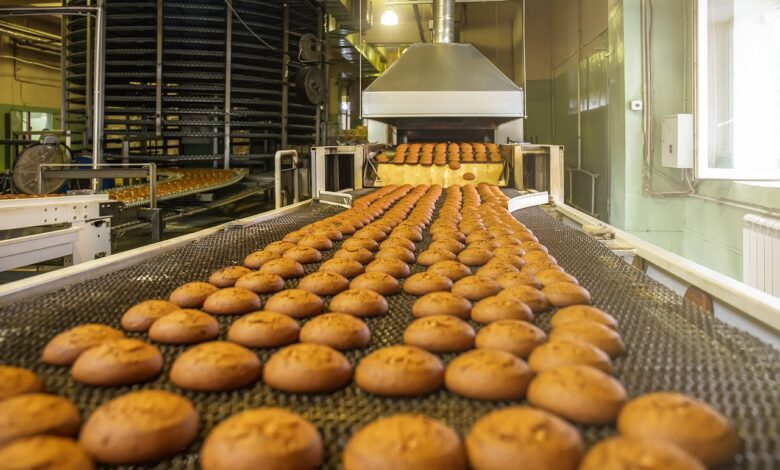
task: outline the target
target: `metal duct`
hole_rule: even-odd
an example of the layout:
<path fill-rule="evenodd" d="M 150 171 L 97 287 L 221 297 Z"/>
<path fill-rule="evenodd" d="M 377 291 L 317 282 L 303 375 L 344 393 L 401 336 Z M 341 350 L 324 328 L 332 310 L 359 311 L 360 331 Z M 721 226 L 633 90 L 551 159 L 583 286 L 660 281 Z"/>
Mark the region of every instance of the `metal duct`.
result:
<path fill-rule="evenodd" d="M 433 43 L 451 43 L 455 42 L 455 31 L 454 27 L 455 23 L 455 0 L 434 0 L 434 18 Z"/>

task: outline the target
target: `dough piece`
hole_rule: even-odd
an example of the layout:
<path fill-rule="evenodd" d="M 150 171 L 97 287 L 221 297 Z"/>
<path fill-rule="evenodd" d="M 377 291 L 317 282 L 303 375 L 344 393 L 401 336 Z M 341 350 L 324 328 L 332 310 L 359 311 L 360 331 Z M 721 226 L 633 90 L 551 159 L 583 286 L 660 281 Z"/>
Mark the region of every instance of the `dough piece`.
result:
<path fill-rule="evenodd" d="M 78 431 L 81 421 L 79 410 L 68 400 L 59 396 L 40 393 L 28 393 L 10 397 L 0 401 L 0 448 L 13 440 L 39 435 L 51 435 L 69 437 L 75 436 Z"/>
<path fill-rule="evenodd" d="M 290 259 L 302 264 L 308 264 L 317 263 L 322 260 L 322 253 L 316 249 L 311 247 L 305 247 L 297 246 L 289 250 L 284 253 L 283 258 Z"/>
<path fill-rule="evenodd" d="M 637 437 L 618 436 L 602 441 L 598 443 L 587 452 L 578 470 L 630 470 L 635 469 L 637 465 L 641 465 L 642 470 L 706 470 L 705 466 L 697 459 L 673 444 L 659 440 Z"/>
<path fill-rule="evenodd" d="M 583 321 L 575 323 L 567 323 L 557 327 L 552 330 L 549 336 L 550 340 L 565 339 L 584 341 L 597 347 L 605 352 L 612 358 L 619 357 L 625 353 L 625 346 L 619 334 L 614 330 L 602 324 L 590 321 Z"/>
<path fill-rule="evenodd" d="M 532 310 L 533 312 L 538 313 L 549 310 L 550 306 L 549 302 L 546 297 L 541 291 L 529 286 L 521 285 L 502 290 L 498 296 L 505 298 L 513 298 L 521 301 L 528 305 Z"/>
<path fill-rule="evenodd" d="M 273 348 L 283 346 L 297 342 L 300 328 L 295 320 L 288 316 L 280 313 L 265 311 L 259 311 L 244 316 L 233 322 L 228 332 L 228 340 L 249 348 Z"/>
<path fill-rule="evenodd" d="M 137 339 L 120 339 L 105 342 L 98 346 L 87 350 L 78 357 L 71 368 L 71 373 L 74 380 L 91 385 L 102 386 L 112 386 L 125 385 L 145 382 L 151 380 L 161 372 L 163 365 L 163 358 L 158 348 Z"/>
<path fill-rule="evenodd" d="M 197 310 L 187 309 L 181 309 L 171 313 L 153 323 L 149 330 L 149 338 L 160 343 L 171 344 L 189 344 L 198 343 L 216 338 L 219 333 L 219 324 L 215 318 L 207 314 Z"/>
<path fill-rule="evenodd" d="M 374 260 L 374 254 L 370 251 L 363 248 L 353 248 L 351 249 L 347 248 L 343 248 L 334 253 L 334 259 L 348 259 L 356 261 L 364 265 L 369 263 Z"/>
<path fill-rule="evenodd" d="M 505 351 L 515 355 L 523 359 L 527 359 L 533 350 L 542 344 L 546 341 L 546 334 L 540 329 L 528 322 L 519 320 L 510 319 L 508 320 L 501 320 L 491 323 L 480 330 L 475 339 L 475 344 L 477 348 L 486 349 L 493 349 Z"/>
<path fill-rule="evenodd" d="M 93 470 L 94 466 L 87 453 L 72 440 L 66 438 L 51 436 L 37 436 L 18 440 L 0 449 L 0 468 L 8 470 Z"/>
<path fill-rule="evenodd" d="M 543 287 L 540 281 L 535 276 L 520 272 L 518 273 L 507 273 L 503 274 L 497 278 L 498 283 L 500 284 L 502 288 L 507 289 L 522 285 L 529 286 L 539 290 Z"/>
<path fill-rule="evenodd" d="M 422 415 L 406 414 L 400 414 L 378 419 L 364 427 L 354 434 L 348 442 L 343 455 L 344 470 L 383 470 L 387 469 L 420 470 L 466 470 L 467 466 L 465 453 L 459 435 L 444 423 Z"/>
<path fill-rule="evenodd" d="M 405 238 L 396 236 L 391 236 L 385 240 L 378 246 L 382 249 L 393 247 L 401 247 L 413 252 L 416 248 L 415 243 Z"/>
<path fill-rule="evenodd" d="M 542 292 L 546 297 L 550 304 L 556 307 L 565 307 L 573 305 L 589 304 L 592 302 L 590 292 L 581 286 L 567 282 L 559 282 L 543 288 Z"/>
<path fill-rule="evenodd" d="M 497 248 L 493 250 L 495 256 L 516 256 L 521 257 L 525 255 L 527 252 L 518 246 L 510 246 L 504 245 Z"/>
<path fill-rule="evenodd" d="M 427 272 L 444 276 L 455 282 L 465 277 L 472 275 L 471 269 L 467 266 L 457 261 L 441 261 L 430 266 L 427 270 Z"/>
<path fill-rule="evenodd" d="M 579 284 L 578 280 L 573 276 L 559 269 L 549 269 L 538 272 L 535 277 L 541 282 L 544 287 L 546 287 L 559 282 L 566 282 L 574 284 Z"/>
<path fill-rule="evenodd" d="M 121 327 L 127 331 L 140 332 L 148 331 L 149 327 L 158 319 L 180 308 L 179 306 L 169 301 L 163 300 L 148 300 L 133 306 L 124 313 L 121 320 Z"/>
<path fill-rule="evenodd" d="M 491 412 L 482 417 L 474 424 L 466 438 L 466 447 L 473 470 L 505 470 L 520 465 L 524 468 L 538 470 L 576 470 L 584 449 L 584 443 L 577 429 L 565 421 L 547 412 L 527 407 L 510 407 Z"/>
<path fill-rule="evenodd" d="M 438 262 L 445 261 L 453 261 L 456 259 L 456 255 L 451 251 L 441 248 L 429 248 L 418 255 L 416 261 L 417 264 L 425 266 L 430 266 Z"/>
<path fill-rule="evenodd" d="M 201 344 L 190 348 L 180 354 L 172 364 L 170 372 L 170 379 L 173 384 L 185 389 L 203 391 L 222 391 L 238 389 L 254 383 L 260 376 L 261 370 L 261 364 L 259 358 L 251 351 L 237 344 L 226 342 L 215 341 Z"/>
<path fill-rule="evenodd" d="M 375 291 L 364 289 L 352 289 L 352 288 L 335 296 L 331 301 L 329 307 L 330 311 L 349 314 L 359 317 L 370 317 L 379 316 L 387 314 L 389 307 L 386 299 L 381 295 Z"/>
<path fill-rule="evenodd" d="M 400 284 L 396 278 L 388 274 L 380 272 L 367 272 L 362 274 L 351 281 L 350 288 L 355 289 L 363 289 L 372 290 L 384 296 L 394 295 L 399 293 L 401 290 Z"/>
<path fill-rule="evenodd" d="M 444 249 L 456 255 L 466 248 L 464 244 L 455 239 L 449 238 L 451 239 L 441 239 L 433 242 L 429 245 L 429 249 Z"/>
<path fill-rule="evenodd" d="M 173 456 L 185 449 L 196 438 L 199 426 L 197 413 L 190 401 L 178 395 L 160 390 L 141 390 L 122 395 L 103 404 L 92 413 L 80 433 L 79 444 L 97 461 L 108 464 L 132 464 L 159 461 Z"/>
<path fill-rule="evenodd" d="M 350 249 L 356 249 L 360 248 L 368 250 L 374 252 L 378 251 L 379 245 L 376 240 L 366 237 L 352 237 L 342 243 L 341 248 Z"/>
<path fill-rule="evenodd" d="M 317 234 L 312 234 L 305 237 L 298 241 L 297 247 L 302 248 L 312 248 L 319 251 L 325 251 L 329 250 L 333 248 L 333 244 L 330 238 L 326 236 Z M 285 254 L 289 252 L 288 250 Z"/>
<path fill-rule="evenodd" d="M 232 287 L 238 279 L 251 272 L 251 270 L 242 266 L 230 266 L 219 269 L 211 275 L 208 282 L 213 285 L 220 288 Z"/>
<path fill-rule="evenodd" d="M 394 235 L 399 237 L 406 238 L 415 243 L 421 242 L 423 238 L 421 232 L 411 227 L 405 226 L 399 226 L 391 233 Z"/>
<path fill-rule="evenodd" d="M 371 333 L 366 323 L 352 315 L 340 313 L 326 313 L 313 318 L 306 322 L 300 332 L 300 342 L 323 344 L 339 350 L 361 349 L 370 343 Z"/>
<path fill-rule="evenodd" d="M 355 381 L 360 388 L 371 393 L 388 396 L 414 396 L 432 393 L 442 386 L 444 375 L 444 368 L 440 360 L 432 354 L 420 348 L 409 346 L 390 346 L 375 351 L 363 358 L 356 368 Z"/>
<path fill-rule="evenodd" d="M 408 294 L 420 296 L 433 292 L 444 291 L 449 291 L 453 285 L 452 281 L 448 278 L 441 275 L 427 272 L 423 272 L 412 275 L 406 279 L 403 285 L 403 290 Z"/>
<path fill-rule="evenodd" d="M 311 292 L 319 296 L 331 296 L 348 289 L 350 284 L 348 279 L 341 275 L 333 272 L 319 271 L 306 276 L 299 281 L 298 288 Z"/>
<path fill-rule="evenodd" d="M 284 314 L 296 319 L 312 317 L 323 312 L 324 308 L 324 301 L 317 295 L 304 289 L 288 289 L 275 294 L 266 301 L 265 310 Z"/>
<path fill-rule="evenodd" d="M 485 248 L 475 247 L 469 246 L 458 254 L 458 260 L 462 263 L 469 266 L 482 266 L 492 259 L 494 255 L 492 251 Z"/>
<path fill-rule="evenodd" d="M 627 398 L 626 392 L 619 381 L 599 370 L 585 365 L 570 365 L 543 372 L 537 375 L 528 388 L 528 401 L 534 406 L 545 409 L 573 422 L 594 425 L 606 425 L 614 422 Z"/>
<path fill-rule="evenodd" d="M 354 260 L 343 258 L 335 258 L 324 262 L 320 266 L 319 271 L 329 272 L 333 272 L 341 275 L 348 279 L 353 278 L 364 272 L 364 266 L 360 263 Z"/>
<path fill-rule="evenodd" d="M 280 256 L 290 249 L 291 249 L 298 245 L 295 243 L 284 241 L 277 241 L 269 244 L 263 249 L 270 253 L 276 254 L 276 255 Z"/>
<path fill-rule="evenodd" d="M 459 295 L 471 301 L 478 301 L 498 294 L 501 290 L 501 286 L 493 279 L 487 277 L 476 275 L 471 275 L 463 278 L 454 283 L 452 289 L 452 293 Z"/>
<path fill-rule="evenodd" d="M 476 303 L 471 311 L 471 319 L 478 323 L 486 324 L 502 320 L 519 320 L 529 322 L 533 321 L 534 315 L 530 307 L 522 301 L 516 299 L 503 297 L 499 295 L 486 298 Z"/>
<path fill-rule="evenodd" d="M 463 354 L 452 360 L 446 369 L 445 382 L 447 389 L 463 397 L 485 400 L 515 400 L 523 398 L 534 374 L 526 363 L 510 353 L 498 350 L 484 349 L 477 349 Z"/>
<path fill-rule="evenodd" d="M 273 260 L 266 263 L 260 267 L 260 272 L 278 275 L 284 279 L 298 278 L 304 276 L 304 269 L 301 263 L 289 258 L 280 258 Z"/>
<path fill-rule="evenodd" d="M 559 340 L 550 341 L 535 348 L 528 359 L 529 364 L 533 371 L 538 373 L 570 365 L 588 365 L 609 374 L 613 374 L 613 367 L 610 357 L 605 352 L 589 343 L 573 340 Z"/>
<path fill-rule="evenodd" d="M 237 280 L 235 286 L 241 288 L 249 290 L 259 295 L 274 293 L 284 289 L 284 279 L 276 274 L 261 272 L 252 272 Z"/>
<path fill-rule="evenodd" d="M 508 273 L 518 273 L 519 269 L 509 263 L 501 261 L 496 262 L 495 258 L 480 268 L 475 273 L 476 275 L 497 280 L 501 276 Z"/>
<path fill-rule="evenodd" d="M 671 443 L 699 459 L 708 467 L 717 467 L 732 462 L 740 447 L 740 440 L 732 426 L 723 415 L 705 403 L 683 394 L 664 392 L 642 395 L 629 402 L 619 414 L 617 428 L 624 436 L 657 439 Z"/>
<path fill-rule="evenodd" d="M 387 258 L 400 260 L 406 263 L 414 263 L 416 258 L 413 252 L 404 248 L 400 247 L 391 247 L 380 249 L 377 253 L 376 258 L 379 259 Z"/>
<path fill-rule="evenodd" d="M 276 389 L 293 393 L 308 393 L 329 392 L 342 388 L 348 384 L 352 375 L 352 366 L 345 356 L 336 350 L 323 344 L 305 343 L 299 343 L 284 348 L 273 354 L 267 361 L 263 371 L 263 382 Z"/>
<path fill-rule="evenodd" d="M 208 313 L 220 315 L 234 315 L 243 314 L 259 310 L 262 306 L 262 302 L 259 296 L 250 290 L 237 287 L 233 287 L 220 290 L 210 295 L 205 301 L 202 308 Z"/>
<path fill-rule="evenodd" d="M 365 268 L 365 273 L 378 272 L 382 272 L 390 275 L 397 279 L 401 279 L 410 276 L 410 269 L 409 265 L 400 260 L 388 258 L 380 258 L 367 265 Z"/>
<path fill-rule="evenodd" d="M 312 470 L 321 467 L 324 452 L 321 435 L 311 423 L 300 416 L 282 408 L 255 408 L 238 413 L 221 422 L 207 436 L 200 453 L 200 469 L 205 470 L 252 470 L 257 469 L 278 470 Z"/>
<path fill-rule="evenodd" d="M 409 324 L 404 333 L 403 338 L 405 344 L 418 347 L 434 353 L 461 352 L 474 347 L 475 330 L 466 322 L 454 316 L 446 315 L 435 315 L 433 316 L 425 316 Z"/>
<path fill-rule="evenodd" d="M 284 251 L 279 252 L 279 253 L 267 250 L 261 250 L 252 253 L 246 256 L 243 262 L 244 266 L 250 269 L 258 269 L 267 263 L 273 260 L 279 259 L 282 255 Z M 295 244 L 290 243 L 291 247 L 295 247 Z"/>
<path fill-rule="evenodd" d="M 472 308 L 471 302 L 464 298 L 448 292 L 435 292 L 425 295 L 417 300 L 412 307 L 412 312 L 415 317 L 423 317 L 435 315 L 451 315 L 463 319 L 468 319 Z"/>
<path fill-rule="evenodd" d="M 617 329 L 618 324 L 614 317 L 599 309 L 591 306 L 583 305 L 578 305 L 558 309 L 551 319 L 551 326 L 555 328 L 572 323 L 577 323 L 583 321 L 590 321 L 602 324 L 613 329 Z"/>
<path fill-rule="evenodd" d="M 201 308 L 207 297 L 219 290 L 215 285 L 203 282 L 190 282 L 177 288 L 170 294 L 169 301 L 177 305 L 181 308 Z"/>
<path fill-rule="evenodd" d="M 24 394 L 42 392 L 44 387 L 38 376 L 33 372 L 27 369 L 9 366 L 4 366 L 0 365 L 0 401 L 10 397 Z"/>
<path fill-rule="evenodd" d="M 126 336 L 119 330 L 105 325 L 97 324 L 83 324 L 67 330 L 60 333 L 50 340 L 45 347 L 42 353 L 42 361 L 49 364 L 56 365 L 71 365 L 82 352 L 90 348 L 97 346 L 106 341 L 123 338 Z"/>

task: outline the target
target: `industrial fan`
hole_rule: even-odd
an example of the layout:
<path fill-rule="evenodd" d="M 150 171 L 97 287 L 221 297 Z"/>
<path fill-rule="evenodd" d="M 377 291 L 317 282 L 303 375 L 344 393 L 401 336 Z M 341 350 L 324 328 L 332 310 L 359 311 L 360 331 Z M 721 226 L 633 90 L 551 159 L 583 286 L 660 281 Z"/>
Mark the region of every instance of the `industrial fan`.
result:
<path fill-rule="evenodd" d="M 25 148 L 16 160 L 14 164 L 12 176 L 13 186 L 17 192 L 30 195 L 43 194 L 50 194 L 61 190 L 67 181 L 63 179 L 46 179 L 43 183 L 41 192 L 40 180 L 40 164 L 69 164 L 71 160 L 71 154 L 69 149 L 61 144 L 56 136 L 44 136 L 40 142 Z"/>

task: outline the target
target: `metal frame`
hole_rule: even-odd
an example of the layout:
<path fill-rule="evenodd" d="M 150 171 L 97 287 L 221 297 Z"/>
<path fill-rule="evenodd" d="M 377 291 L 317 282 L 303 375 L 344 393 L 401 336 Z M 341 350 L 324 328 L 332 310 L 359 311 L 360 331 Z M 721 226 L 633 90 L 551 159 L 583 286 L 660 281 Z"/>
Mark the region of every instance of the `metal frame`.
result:
<path fill-rule="evenodd" d="M 108 195 L 101 195 L 54 197 L 0 201 L 0 230 L 17 232 L 20 236 L 0 241 L 0 272 L 61 257 L 72 256 L 71 263 L 77 264 L 111 254 L 110 237 L 110 218 L 102 215 L 101 206 L 109 201 Z M 24 229 L 47 226 L 66 225 L 70 226 L 65 228 L 26 236 Z"/>
<path fill-rule="evenodd" d="M 47 16 L 51 15 L 95 17 L 95 33 L 93 65 L 94 69 L 93 82 L 93 119 L 92 126 L 93 148 L 93 169 L 97 169 L 102 162 L 103 154 L 104 106 L 105 68 L 105 29 L 106 23 L 105 0 L 96 0 L 97 6 L 60 7 L 0 8 L 0 16 L 14 17 L 29 16 Z M 98 190 L 98 179 L 92 179 L 93 190 Z"/>
<path fill-rule="evenodd" d="M 274 176 L 275 198 L 275 208 L 279 209 L 283 206 L 282 187 L 282 173 L 293 171 L 293 204 L 298 203 L 300 198 L 299 177 L 299 158 L 297 150 L 280 150 L 275 153 L 274 160 Z M 290 168 L 282 168 L 283 162 L 285 158 L 290 158 L 292 165 Z"/>
<path fill-rule="evenodd" d="M 351 189 L 363 189 L 363 168 L 367 158 L 368 146 L 360 145 L 355 146 L 330 146 L 316 147 L 312 149 L 312 198 L 317 199 L 322 191 L 326 191 L 327 185 L 327 171 L 326 158 L 341 155 L 349 155 L 353 156 L 353 175 L 354 181 Z M 338 160 L 335 167 L 338 171 Z M 339 181 L 337 181 L 335 186 L 339 186 Z"/>
<path fill-rule="evenodd" d="M 286 215 L 310 204 L 310 199 L 296 204 L 247 218 L 238 220 L 155 244 L 131 250 L 102 259 L 98 259 L 19 281 L 0 286 L 0 306 L 7 305 L 29 296 L 42 294 L 117 271 L 126 267 L 147 261 L 152 258 L 169 252 L 184 245 L 204 238 L 224 230 L 231 229 L 237 226 L 249 226 Z"/>

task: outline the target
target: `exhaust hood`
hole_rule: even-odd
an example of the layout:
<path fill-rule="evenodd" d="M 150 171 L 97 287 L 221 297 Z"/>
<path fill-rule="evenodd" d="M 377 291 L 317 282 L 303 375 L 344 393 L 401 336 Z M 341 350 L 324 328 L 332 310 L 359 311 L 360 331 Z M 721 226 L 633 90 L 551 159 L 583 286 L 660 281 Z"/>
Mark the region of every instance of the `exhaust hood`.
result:
<path fill-rule="evenodd" d="M 490 127 L 524 117 L 523 90 L 507 77 L 471 44 L 457 43 L 419 43 L 409 47 L 404 54 L 363 92 L 363 117 L 399 127 L 440 127 L 453 126 Z"/>

